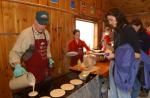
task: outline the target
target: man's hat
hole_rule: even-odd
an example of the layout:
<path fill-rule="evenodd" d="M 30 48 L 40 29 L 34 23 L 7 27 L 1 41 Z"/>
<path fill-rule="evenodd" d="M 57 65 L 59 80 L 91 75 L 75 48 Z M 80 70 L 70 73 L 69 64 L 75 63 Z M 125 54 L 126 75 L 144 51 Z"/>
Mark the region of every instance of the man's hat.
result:
<path fill-rule="evenodd" d="M 37 12 L 36 13 L 36 20 L 37 20 L 39 24 L 43 25 L 47 25 L 49 22 L 49 16 L 48 12 L 44 11 L 39 11 Z"/>

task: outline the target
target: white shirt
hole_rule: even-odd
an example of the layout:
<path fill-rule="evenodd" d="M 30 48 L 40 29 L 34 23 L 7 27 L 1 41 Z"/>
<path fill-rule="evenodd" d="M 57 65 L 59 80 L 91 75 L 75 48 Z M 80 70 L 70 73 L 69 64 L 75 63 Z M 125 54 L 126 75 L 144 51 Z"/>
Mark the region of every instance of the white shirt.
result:
<path fill-rule="evenodd" d="M 32 27 L 29 27 L 22 31 L 17 40 L 15 44 L 9 54 L 9 61 L 12 66 L 13 66 L 13 63 L 20 62 L 22 56 L 30 46 L 30 45 L 34 45 L 34 40 L 37 39 L 44 39 L 46 34 L 46 38 L 48 42 L 47 51 L 47 57 L 49 58 L 51 57 L 50 48 L 50 39 L 48 31 L 46 29 L 44 33 L 40 33 L 35 30 L 34 26 L 30 26 Z M 32 29 L 33 27 L 33 31 Z M 34 34 L 33 32 L 34 30 Z M 45 36 L 44 34 L 45 32 Z M 35 35 L 35 39 L 34 37 Z"/>

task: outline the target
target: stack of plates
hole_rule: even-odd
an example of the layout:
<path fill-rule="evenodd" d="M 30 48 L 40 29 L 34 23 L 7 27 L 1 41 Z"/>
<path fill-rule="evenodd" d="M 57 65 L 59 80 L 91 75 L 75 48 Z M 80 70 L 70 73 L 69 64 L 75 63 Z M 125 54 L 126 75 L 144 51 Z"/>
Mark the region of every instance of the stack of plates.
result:
<path fill-rule="evenodd" d="M 68 52 L 67 51 L 66 56 L 70 57 L 78 55 L 78 52 L 72 51 L 70 52 Z"/>

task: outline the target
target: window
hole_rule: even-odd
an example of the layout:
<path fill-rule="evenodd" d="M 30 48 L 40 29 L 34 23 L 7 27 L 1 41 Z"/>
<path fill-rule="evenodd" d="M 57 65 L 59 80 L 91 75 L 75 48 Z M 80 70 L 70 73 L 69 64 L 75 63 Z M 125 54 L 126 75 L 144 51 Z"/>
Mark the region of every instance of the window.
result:
<path fill-rule="evenodd" d="M 98 38 L 96 31 L 97 33 L 97 28 L 95 27 L 97 27 L 95 23 L 90 21 L 78 20 L 76 20 L 76 29 L 79 29 L 80 31 L 80 39 L 85 41 L 85 42 L 90 48 L 91 49 L 98 47 L 97 46 L 97 36 Z"/>

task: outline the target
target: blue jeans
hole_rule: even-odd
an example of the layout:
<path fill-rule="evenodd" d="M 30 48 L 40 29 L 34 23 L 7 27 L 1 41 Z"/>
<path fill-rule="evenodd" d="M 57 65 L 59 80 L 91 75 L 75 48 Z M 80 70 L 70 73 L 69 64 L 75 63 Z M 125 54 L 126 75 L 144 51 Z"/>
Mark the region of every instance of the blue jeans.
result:
<path fill-rule="evenodd" d="M 113 73 L 114 61 L 111 61 L 110 64 L 109 72 L 109 76 L 110 90 L 110 95 L 111 97 L 109 98 L 137 98 L 137 97 L 139 94 L 141 85 L 139 81 L 137 80 L 139 79 L 136 79 L 132 89 L 132 91 L 130 91 L 126 92 L 122 90 L 117 87 L 114 80 Z"/>
<path fill-rule="evenodd" d="M 138 79 L 136 79 L 134 85 L 133 84 L 133 89 L 131 94 L 131 98 L 137 98 L 140 93 L 141 84 Z"/>

